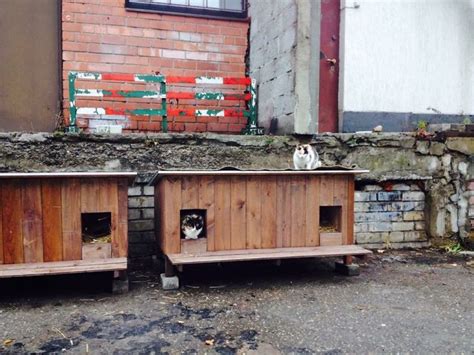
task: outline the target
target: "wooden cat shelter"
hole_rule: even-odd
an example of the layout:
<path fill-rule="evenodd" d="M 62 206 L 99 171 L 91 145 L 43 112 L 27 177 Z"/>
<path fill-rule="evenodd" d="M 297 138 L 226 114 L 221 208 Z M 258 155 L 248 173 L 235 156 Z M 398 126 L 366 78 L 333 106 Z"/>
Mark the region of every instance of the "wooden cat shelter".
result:
<path fill-rule="evenodd" d="M 371 252 L 354 244 L 354 174 L 368 172 L 364 170 L 267 171 L 266 171 L 223 170 L 219 171 L 159 171 L 155 180 L 155 205 L 158 224 L 156 230 L 160 246 L 166 257 L 167 276 L 172 275 L 174 266 L 202 263 L 332 256 L 343 256 L 345 264 L 351 264 L 353 256 L 365 255 Z M 203 237 L 196 240 L 184 240 L 180 232 L 180 217 L 188 211 L 201 214 L 206 222 Z"/>
<path fill-rule="evenodd" d="M 66 172 L 56 173 L 0 173 L 0 278 L 88 272 L 115 271 L 118 278 L 122 278 L 127 266 L 128 236 L 128 182 L 135 177 L 137 173 L 121 172 L 72 173 Z"/>

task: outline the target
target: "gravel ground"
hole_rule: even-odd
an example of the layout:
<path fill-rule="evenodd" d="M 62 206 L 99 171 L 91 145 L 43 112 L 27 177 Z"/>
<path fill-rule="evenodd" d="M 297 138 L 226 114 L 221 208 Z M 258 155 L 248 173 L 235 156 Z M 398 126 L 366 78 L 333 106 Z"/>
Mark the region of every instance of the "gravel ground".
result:
<path fill-rule="evenodd" d="M 61 352 L 86 354 L 214 353 L 225 354 L 326 353 L 324 354 L 403 352 L 428 353 L 474 353 L 474 291 L 472 258 L 446 255 L 433 250 L 417 251 L 393 251 L 375 255 L 361 266 L 361 275 L 352 278 L 334 274 L 332 259 L 288 261 L 279 266 L 272 263 L 243 263 L 189 267 L 181 278 L 183 286 L 179 291 L 161 291 L 155 272 L 131 274 L 131 292 L 123 295 L 111 295 L 107 289 L 110 285 L 110 274 L 97 274 L 5 280 L 0 280 L 0 353 L 48 353 Z"/>

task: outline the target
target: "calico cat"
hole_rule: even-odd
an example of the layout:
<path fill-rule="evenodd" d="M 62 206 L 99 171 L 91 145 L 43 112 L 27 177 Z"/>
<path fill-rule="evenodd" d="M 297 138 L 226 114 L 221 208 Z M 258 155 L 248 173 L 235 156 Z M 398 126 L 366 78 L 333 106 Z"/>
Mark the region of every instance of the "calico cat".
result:
<path fill-rule="evenodd" d="M 181 225 L 181 229 L 186 239 L 197 239 L 201 233 L 203 229 L 204 223 L 203 217 L 197 214 L 193 213 L 191 214 L 187 214 L 182 217 Z"/>
<path fill-rule="evenodd" d="M 319 160 L 319 156 L 315 149 L 309 144 L 298 144 L 295 150 L 293 157 L 294 166 L 295 170 L 312 170 L 317 168 L 321 166 L 321 161 Z"/>

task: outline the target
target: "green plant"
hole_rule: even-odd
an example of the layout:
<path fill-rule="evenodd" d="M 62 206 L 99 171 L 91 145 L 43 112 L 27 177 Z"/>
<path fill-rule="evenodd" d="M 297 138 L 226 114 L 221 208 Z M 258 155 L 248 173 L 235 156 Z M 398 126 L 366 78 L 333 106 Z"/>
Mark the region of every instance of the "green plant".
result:
<path fill-rule="evenodd" d="M 468 125 L 466 124 L 471 124 L 472 122 L 469 116 L 466 116 L 463 121 L 463 124 Z"/>
<path fill-rule="evenodd" d="M 427 121 L 423 120 L 419 120 L 417 123 L 417 129 L 420 130 L 426 130 L 426 129 L 428 125 Z"/>
<path fill-rule="evenodd" d="M 459 243 L 455 243 L 448 245 L 447 244 L 444 248 L 447 253 L 449 253 L 456 254 L 463 250 L 463 249 L 460 243 L 458 242 Z"/>

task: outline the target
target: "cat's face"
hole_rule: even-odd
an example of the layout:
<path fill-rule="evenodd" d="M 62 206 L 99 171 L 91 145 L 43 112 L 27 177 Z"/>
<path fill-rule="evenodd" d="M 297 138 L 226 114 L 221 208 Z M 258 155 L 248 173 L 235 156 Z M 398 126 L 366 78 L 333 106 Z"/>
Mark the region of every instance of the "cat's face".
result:
<path fill-rule="evenodd" d="M 183 232 L 186 237 L 195 238 L 197 238 L 200 233 L 202 230 L 204 224 L 202 216 L 200 216 L 196 214 L 185 215 L 182 221 L 181 227 Z"/>
<path fill-rule="evenodd" d="M 312 149 L 310 145 L 308 144 L 298 144 L 296 148 L 296 152 L 299 156 L 303 157 L 309 154 L 310 150 Z"/>

